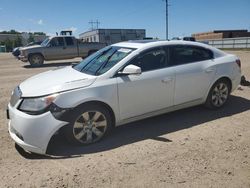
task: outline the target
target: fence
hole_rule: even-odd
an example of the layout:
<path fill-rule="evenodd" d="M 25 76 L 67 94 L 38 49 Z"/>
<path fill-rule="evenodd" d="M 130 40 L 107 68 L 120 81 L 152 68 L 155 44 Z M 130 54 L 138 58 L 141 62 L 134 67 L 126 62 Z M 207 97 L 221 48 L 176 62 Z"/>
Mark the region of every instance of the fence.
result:
<path fill-rule="evenodd" d="M 250 37 L 246 37 L 242 38 L 232 38 L 220 39 L 208 40 L 205 42 L 212 46 L 217 48 L 226 49 L 226 48 L 228 49 L 233 48 L 237 49 L 238 48 L 246 48 L 250 49 Z"/>
<path fill-rule="evenodd" d="M 6 46 L 2 45 L 0 45 L 0 54 L 2 52 L 6 52 Z"/>

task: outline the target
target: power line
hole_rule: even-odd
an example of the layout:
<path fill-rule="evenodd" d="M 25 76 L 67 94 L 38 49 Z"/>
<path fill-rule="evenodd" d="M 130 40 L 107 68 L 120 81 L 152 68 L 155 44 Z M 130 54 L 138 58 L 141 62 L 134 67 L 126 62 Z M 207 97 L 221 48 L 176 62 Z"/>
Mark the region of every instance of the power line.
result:
<path fill-rule="evenodd" d="M 98 29 L 100 24 L 99 20 L 98 19 L 95 21 L 91 20 L 90 22 L 89 20 L 89 24 L 91 25 L 91 30 Z M 94 25 L 95 25 L 95 26 L 94 27 Z"/>

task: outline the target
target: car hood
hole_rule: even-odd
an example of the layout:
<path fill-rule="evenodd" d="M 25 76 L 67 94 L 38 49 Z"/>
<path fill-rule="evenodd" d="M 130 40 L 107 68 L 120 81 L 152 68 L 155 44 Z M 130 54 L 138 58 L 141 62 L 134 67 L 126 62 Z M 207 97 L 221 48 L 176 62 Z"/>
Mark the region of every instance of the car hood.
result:
<path fill-rule="evenodd" d="M 34 46 L 21 47 L 21 50 L 26 50 L 35 49 L 42 48 L 42 46 L 40 45 L 32 45 Z"/>
<path fill-rule="evenodd" d="M 88 75 L 80 72 L 74 69 L 70 66 L 62 68 L 60 68 L 55 70 L 51 70 L 34 76 L 26 80 L 20 84 L 20 88 L 22 92 L 22 97 L 32 97 L 43 96 L 51 94 L 78 88 L 86 87 L 90 85 L 96 80 L 96 76 Z"/>

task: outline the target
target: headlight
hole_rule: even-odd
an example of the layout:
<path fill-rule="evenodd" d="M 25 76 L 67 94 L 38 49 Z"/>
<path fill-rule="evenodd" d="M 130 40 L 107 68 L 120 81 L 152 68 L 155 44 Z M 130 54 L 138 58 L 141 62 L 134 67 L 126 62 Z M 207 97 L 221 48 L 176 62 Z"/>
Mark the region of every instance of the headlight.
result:
<path fill-rule="evenodd" d="M 27 51 L 25 50 L 21 50 L 20 54 L 25 57 L 27 56 Z"/>
<path fill-rule="evenodd" d="M 45 110 L 55 99 L 58 95 L 59 94 L 55 94 L 51 95 L 39 98 L 27 98 L 23 99 L 23 100 L 19 108 L 21 111 L 32 112 L 40 112 Z"/>

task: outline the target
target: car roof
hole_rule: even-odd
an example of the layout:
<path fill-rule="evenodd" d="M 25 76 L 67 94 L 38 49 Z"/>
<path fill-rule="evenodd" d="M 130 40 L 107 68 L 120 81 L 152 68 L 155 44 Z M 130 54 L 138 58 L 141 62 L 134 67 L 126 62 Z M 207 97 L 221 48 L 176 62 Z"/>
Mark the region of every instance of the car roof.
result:
<path fill-rule="evenodd" d="M 202 43 L 190 41 L 182 41 L 176 40 L 171 41 L 165 40 L 134 40 L 132 41 L 121 42 L 119 43 L 113 44 L 114 46 L 118 46 L 132 48 L 140 48 L 155 47 L 163 45 L 191 45 L 206 48 L 211 48 L 211 46 Z"/>
<path fill-rule="evenodd" d="M 174 40 L 170 41 L 166 40 L 136 40 L 132 41 L 129 41 L 117 43 L 112 45 L 113 46 L 117 46 L 127 48 L 134 48 L 140 51 L 143 50 L 159 46 L 176 45 L 187 45 L 192 46 L 205 48 L 210 50 L 214 52 L 215 57 L 220 57 L 226 55 L 226 53 L 220 50 L 209 45 L 203 43 L 190 41 Z"/>

